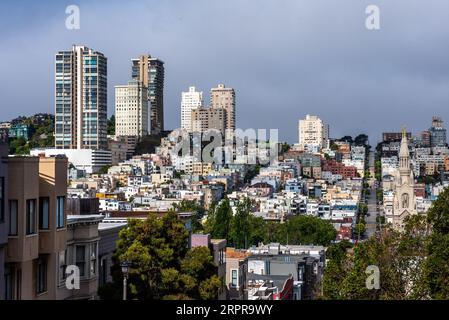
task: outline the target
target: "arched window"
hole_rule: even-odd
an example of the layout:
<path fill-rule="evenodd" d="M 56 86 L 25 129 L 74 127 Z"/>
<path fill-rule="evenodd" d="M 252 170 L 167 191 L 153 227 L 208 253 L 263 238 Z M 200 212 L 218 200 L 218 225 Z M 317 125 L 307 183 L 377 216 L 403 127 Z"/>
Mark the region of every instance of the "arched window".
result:
<path fill-rule="evenodd" d="M 409 195 L 406 193 L 405 192 L 402 196 L 402 208 L 408 208 L 409 206 Z"/>

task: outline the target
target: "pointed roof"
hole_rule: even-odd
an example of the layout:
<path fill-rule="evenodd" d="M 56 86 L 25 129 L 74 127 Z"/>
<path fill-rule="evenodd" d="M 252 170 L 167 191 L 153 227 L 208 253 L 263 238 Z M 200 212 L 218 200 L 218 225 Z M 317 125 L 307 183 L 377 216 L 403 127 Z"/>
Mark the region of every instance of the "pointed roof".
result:
<path fill-rule="evenodd" d="M 402 131 L 402 137 L 401 144 L 400 148 L 399 157 L 409 157 L 409 153 L 408 142 L 407 136 L 405 128 L 403 128 Z"/>

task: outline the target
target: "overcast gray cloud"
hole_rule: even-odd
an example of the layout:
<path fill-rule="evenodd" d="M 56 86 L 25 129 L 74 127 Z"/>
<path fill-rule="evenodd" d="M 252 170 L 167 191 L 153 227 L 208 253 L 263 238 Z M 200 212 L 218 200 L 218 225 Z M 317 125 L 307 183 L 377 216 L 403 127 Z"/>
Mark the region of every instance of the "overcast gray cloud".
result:
<path fill-rule="evenodd" d="M 9 5 L 1 4 L 0 19 L 0 121 L 20 115 L 53 111 L 53 62 L 55 51 L 70 48 L 73 43 L 82 44 L 104 53 L 108 58 L 109 115 L 113 113 L 114 86 L 126 83 L 130 77 L 130 59 L 147 52 L 165 61 L 166 66 L 165 101 L 166 128 L 179 127 L 180 101 L 181 92 L 193 84 L 206 93 L 219 82 L 234 87 L 237 92 L 237 125 L 242 128 L 280 128 L 280 138 L 297 142 L 297 121 L 308 113 L 318 115 L 330 124 L 332 137 L 364 132 L 372 136 L 371 142 L 376 142 L 383 130 L 398 130 L 403 124 L 417 132 L 429 127 L 432 115 L 439 115 L 449 122 L 449 2 L 442 0 L 233 0 L 180 0 L 176 1 L 69 1 L 38 4 L 24 1 Z M 65 6 L 78 3 L 81 10 L 81 29 L 73 32 L 65 29 Z M 365 28 L 365 7 L 370 4 L 379 5 L 381 12 L 381 30 L 371 32 Z"/>

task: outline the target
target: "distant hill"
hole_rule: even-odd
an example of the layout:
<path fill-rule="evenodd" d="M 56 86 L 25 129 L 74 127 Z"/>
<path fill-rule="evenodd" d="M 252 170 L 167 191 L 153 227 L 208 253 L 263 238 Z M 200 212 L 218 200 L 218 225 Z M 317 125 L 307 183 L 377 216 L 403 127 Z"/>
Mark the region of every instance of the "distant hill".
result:
<path fill-rule="evenodd" d="M 54 146 L 54 115 L 50 114 L 40 113 L 29 117 L 22 116 L 10 121 L 12 125 L 21 124 L 29 125 L 31 129 L 32 135 L 28 141 L 23 138 L 9 138 L 10 154 L 29 154 L 31 148 L 48 148 Z"/>

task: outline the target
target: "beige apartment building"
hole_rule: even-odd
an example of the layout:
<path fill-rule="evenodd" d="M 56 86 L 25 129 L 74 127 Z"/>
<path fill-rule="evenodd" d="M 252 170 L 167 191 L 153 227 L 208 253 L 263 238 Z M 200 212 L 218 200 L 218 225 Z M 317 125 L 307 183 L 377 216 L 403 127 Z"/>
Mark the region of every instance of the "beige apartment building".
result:
<path fill-rule="evenodd" d="M 212 163 L 200 162 L 194 162 L 192 165 L 192 175 L 206 176 L 207 175 L 213 170 L 213 165 Z"/>
<path fill-rule="evenodd" d="M 98 215 L 66 216 L 67 173 L 68 159 L 62 156 L 46 157 L 14 156 L 7 159 L 6 163 L 8 179 L 7 185 L 8 195 L 8 239 L 6 247 L 4 298 L 10 300 L 49 300 L 72 299 L 92 299 L 96 297 L 98 286 L 98 225 L 103 217 Z M 67 275 L 66 268 L 70 265 L 78 266 L 80 273 L 80 285 L 78 289 L 68 288 L 66 284 Z"/>
<path fill-rule="evenodd" d="M 66 244 L 66 227 L 65 204 L 67 177 L 67 158 L 10 157 L 8 161 L 8 174 L 10 178 L 8 182 L 9 200 L 9 234 L 6 261 L 6 299 L 22 300 L 57 299 L 58 284 L 57 278 L 50 276 L 58 273 L 58 259 L 60 251 L 65 250 Z"/>
<path fill-rule="evenodd" d="M 298 126 L 299 144 L 299 150 L 306 151 L 318 151 L 322 149 L 327 147 L 329 140 L 329 126 L 323 122 L 323 120 L 316 116 L 312 115 L 306 115 L 306 118 L 299 120 Z"/>
<path fill-rule="evenodd" d="M 124 136 L 131 136 L 142 137 L 148 135 L 149 129 L 149 123 L 148 90 L 143 84 L 142 82 L 134 80 L 125 85 L 115 86 L 115 115 L 116 119 L 115 128 L 115 134 L 117 137 Z"/>
<path fill-rule="evenodd" d="M 236 110 L 235 89 L 226 87 L 224 84 L 219 84 L 216 88 L 212 88 L 210 92 L 210 108 L 217 109 L 221 108 L 225 110 L 225 129 L 230 129 L 235 130 L 236 126 Z"/>
<path fill-rule="evenodd" d="M 191 127 L 193 132 L 205 132 L 209 130 L 217 130 L 223 133 L 226 127 L 226 111 L 221 108 L 209 108 L 199 107 L 191 111 Z"/>
<path fill-rule="evenodd" d="M 151 134 L 158 134 L 164 131 L 164 72 L 164 62 L 161 60 L 150 55 L 142 55 L 136 59 L 132 59 L 132 79 L 135 80 L 141 81 L 148 91 L 147 95 L 150 123 Z"/>
<path fill-rule="evenodd" d="M 244 300 L 248 297 L 245 296 L 246 282 L 246 276 L 248 269 L 248 262 L 247 258 L 252 254 L 250 252 L 237 250 L 234 248 L 226 247 L 226 276 L 227 296 L 227 300 Z"/>

